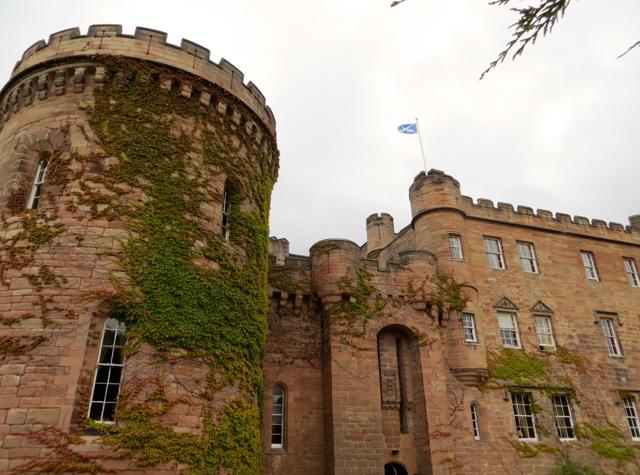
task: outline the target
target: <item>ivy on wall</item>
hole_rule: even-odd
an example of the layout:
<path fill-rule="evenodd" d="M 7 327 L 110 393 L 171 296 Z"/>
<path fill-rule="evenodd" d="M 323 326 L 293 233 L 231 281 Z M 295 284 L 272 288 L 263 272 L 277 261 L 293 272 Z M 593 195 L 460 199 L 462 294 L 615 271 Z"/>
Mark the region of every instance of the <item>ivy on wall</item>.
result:
<path fill-rule="evenodd" d="M 262 363 L 266 336 L 268 225 L 271 189 L 277 177 L 278 159 L 274 140 L 267 134 L 265 147 L 239 126 L 248 120 L 260 123 L 233 95 L 203 80 L 180 71 L 122 57 L 97 56 L 106 71 L 104 86 L 94 90 L 94 103 L 81 105 L 90 126 L 82 131 L 93 152 L 85 155 L 72 151 L 65 161 L 52 157 L 47 182 L 65 189 L 60 199 L 67 211 L 90 211 L 90 219 L 123 220 L 129 236 L 112 255 L 122 270 L 112 275 L 113 292 L 87 293 L 86 299 L 103 300 L 111 306 L 111 315 L 126 323 L 130 361 L 145 344 L 156 348 L 158 369 L 167 362 L 190 359 L 209 367 L 206 377 L 179 395 L 167 390 L 163 377 L 137 377 L 137 382 L 123 386 L 118 404 L 116 425 L 99 428 L 105 432 L 103 443 L 116 449 L 103 459 L 119 454 L 133 459 L 140 467 L 173 460 L 185 465 L 184 473 L 201 474 L 232 473 L 238 475 L 257 475 L 262 471 L 261 428 L 263 393 Z M 230 188 L 229 240 L 225 240 L 205 211 L 221 207 L 223 182 Z M 179 404 L 200 415 L 199 423 L 189 434 L 174 431 L 166 416 Z M 202 114 L 199 102 L 200 91 L 206 91 L 240 113 L 240 125 L 232 115 Z M 49 243 L 65 227 L 52 225 L 41 237 L 32 228 L 34 243 Z M 49 472 L 57 453 L 29 465 L 30 472 Z M 56 275 L 46 268 L 30 281 L 34 287 L 51 284 Z M 179 83 L 190 83 L 194 91 L 189 99 L 181 94 Z M 169 92 L 162 89 L 160 79 L 173 81 Z M 100 472 L 100 457 L 88 465 Z M 62 473 L 70 467 L 62 464 L 53 473 Z M 81 442 L 77 437 L 57 445 Z M 23 211 L 27 225 L 32 214 Z M 225 398 L 216 397 L 224 389 Z"/>

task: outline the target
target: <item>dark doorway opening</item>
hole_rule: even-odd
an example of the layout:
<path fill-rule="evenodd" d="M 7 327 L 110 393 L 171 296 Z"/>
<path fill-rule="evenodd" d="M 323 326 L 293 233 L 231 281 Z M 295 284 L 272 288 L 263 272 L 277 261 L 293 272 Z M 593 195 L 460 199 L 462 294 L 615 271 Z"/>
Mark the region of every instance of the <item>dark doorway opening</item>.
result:
<path fill-rule="evenodd" d="M 408 475 L 408 473 L 406 469 L 401 465 L 397 463 L 389 463 L 384 466 L 385 474 L 386 475 Z"/>

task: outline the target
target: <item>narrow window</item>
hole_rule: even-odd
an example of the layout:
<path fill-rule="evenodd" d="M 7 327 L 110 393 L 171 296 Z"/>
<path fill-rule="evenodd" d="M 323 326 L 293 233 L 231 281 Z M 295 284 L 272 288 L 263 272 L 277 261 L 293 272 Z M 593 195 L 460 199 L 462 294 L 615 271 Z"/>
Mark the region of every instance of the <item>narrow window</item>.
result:
<path fill-rule="evenodd" d="M 583 262 L 588 279 L 591 280 L 599 281 L 598 275 L 593 254 L 589 252 L 581 252 Z"/>
<path fill-rule="evenodd" d="M 46 160 L 42 160 L 39 165 L 34 182 L 27 208 L 30 209 L 37 209 L 39 204 L 49 162 Z"/>
<path fill-rule="evenodd" d="M 460 236 L 454 235 L 449 235 L 450 250 L 452 259 L 463 259 L 463 254 L 462 252 Z"/>
<path fill-rule="evenodd" d="M 477 342 L 477 336 L 474 319 L 474 316 L 470 314 L 462 314 L 462 324 L 465 342 Z"/>
<path fill-rule="evenodd" d="M 222 218 L 221 233 L 225 240 L 228 240 L 229 236 L 229 228 L 228 224 L 229 212 L 229 199 L 228 201 L 229 195 L 226 186 L 223 195 Z"/>
<path fill-rule="evenodd" d="M 272 433 L 271 448 L 283 448 L 283 442 L 284 434 L 283 430 L 284 426 L 284 388 L 280 386 L 276 386 L 273 390 L 272 417 Z"/>
<path fill-rule="evenodd" d="M 494 268 L 503 269 L 505 268 L 501 244 L 499 239 L 491 238 L 484 238 L 484 242 L 485 250 L 489 267 Z"/>
<path fill-rule="evenodd" d="M 552 398 L 556 426 L 560 440 L 575 440 L 574 427 L 571 411 L 567 395 L 554 395 Z"/>
<path fill-rule="evenodd" d="M 537 334 L 538 343 L 541 350 L 554 350 L 556 349 L 550 317 L 542 316 L 534 316 L 534 322 L 535 330 Z"/>
<path fill-rule="evenodd" d="M 640 441 L 640 427 L 638 419 L 636 407 L 633 398 L 629 397 L 622 398 L 626 417 L 628 422 L 632 437 L 633 441 Z"/>
<path fill-rule="evenodd" d="M 518 250 L 521 263 L 523 271 L 530 273 L 538 273 L 538 269 L 532 244 L 522 243 L 517 243 Z"/>
<path fill-rule="evenodd" d="M 124 360 L 122 349 L 125 343 L 125 323 L 119 323 L 116 319 L 111 318 L 106 320 L 102 337 L 99 359 L 96 372 L 91 400 L 90 412 L 89 416 L 93 421 L 111 423 L 114 419 L 115 411 L 122 375 Z"/>
<path fill-rule="evenodd" d="M 631 285 L 636 287 L 640 287 L 640 280 L 638 274 L 637 268 L 634 260 L 629 258 L 624 258 L 624 262 L 625 266 Z"/>
<path fill-rule="evenodd" d="M 621 356 L 621 350 L 619 342 L 613 324 L 613 320 L 609 318 L 601 318 L 600 320 L 608 350 L 610 356 Z"/>
<path fill-rule="evenodd" d="M 471 413 L 473 429 L 474 436 L 475 440 L 480 440 L 480 437 L 478 419 L 477 409 L 474 403 L 471 406 Z"/>
<path fill-rule="evenodd" d="M 407 406 L 406 402 L 407 398 L 406 389 L 406 378 L 404 361 L 403 341 L 401 338 L 396 338 L 396 353 L 400 394 L 400 408 L 399 412 L 400 434 L 408 434 L 407 413 Z"/>
<path fill-rule="evenodd" d="M 502 343 L 504 347 L 513 348 L 520 348 L 520 344 L 518 330 L 515 315 L 506 313 L 498 313 L 499 323 Z"/>
<path fill-rule="evenodd" d="M 518 438 L 522 440 L 536 440 L 536 436 L 534 416 L 531 407 L 530 398 L 529 394 L 523 393 L 512 393 L 512 401 Z"/>

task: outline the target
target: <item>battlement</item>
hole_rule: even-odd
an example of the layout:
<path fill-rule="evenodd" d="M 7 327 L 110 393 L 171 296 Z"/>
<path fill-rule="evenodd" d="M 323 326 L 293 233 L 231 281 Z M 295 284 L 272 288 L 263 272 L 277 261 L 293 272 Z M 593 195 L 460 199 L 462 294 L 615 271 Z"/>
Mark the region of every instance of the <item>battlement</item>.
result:
<path fill-rule="evenodd" d="M 420 188 L 426 184 L 436 184 L 447 183 L 452 185 L 459 189 L 460 187 L 460 183 L 450 175 L 447 175 L 442 171 L 434 169 L 430 169 L 428 173 L 422 171 L 414 178 L 414 182 L 410 188 L 410 192 L 416 189 Z"/>
<path fill-rule="evenodd" d="M 572 217 L 568 214 L 558 212 L 554 215 L 551 211 L 539 209 L 535 212 L 532 207 L 518 205 L 516 209 L 512 204 L 499 202 L 495 207 L 492 200 L 480 198 L 475 203 L 471 197 L 462 196 L 462 211 L 469 217 L 478 218 L 503 222 L 549 229 L 564 232 L 568 232 L 595 237 L 640 244 L 640 215 L 630 216 L 630 226 L 625 226 L 619 223 L 605 221 L 598 219 L 590 219 L 580 216 Z"/>
<path fill-rule="evenodd" d="M 182 38 L 180 46 L 167 43 L 167 33 L 147 28 L 137 27 L 133 35 L 122 34 L 122 25 L 91 25 L 86 35 L 82 35 L 79 28 L 72 28 L 52 34 L 47 42 L 40 40 L 27 49 L 14 68 L 10 81 L 0 93 L 2 97 L 24 76 L 43 63 L 56 64 L 62 63 L 69 59 L 84 59 L 97 55 L 123 55 L 181 69 L 203 78 L 222 87 L 242 101 L 255 112 L 275 136 L 275 120 L 271 109 L 266 105 L 265 97 L 253 82 L 244 83 L 244 74 L 223 57 L 218 64 L 210 60 L 210 50 L 191 41 Z"/>

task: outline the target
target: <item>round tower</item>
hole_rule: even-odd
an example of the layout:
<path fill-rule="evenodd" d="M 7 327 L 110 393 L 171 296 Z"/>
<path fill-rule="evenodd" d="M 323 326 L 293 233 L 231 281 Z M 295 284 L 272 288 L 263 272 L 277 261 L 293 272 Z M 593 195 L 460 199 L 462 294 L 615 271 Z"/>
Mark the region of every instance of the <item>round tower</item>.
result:
<path fill-rule="evenodd" d="M 378 255 L 380 250 L 386 246 L 395 239 L 394 222 L 393 218 L 390 214 L 384 213 L 380 215 L 376 214 L 371 215 L 366 219 L 367 241 L 367 257 L 373 257 Z"/>
<path fill-rule="evenodd" d="M 9 374 L 14 392 L 2 395 L 8 414 L 5 433 L 36 434 L 43 446 L 24 441 L 34 448 L 11 465 L 47 466 L 51 443 L 74 450 L 67 434 L 98 434 L 95 428 L 112 427 L 109 439 L 95 442 L 131 450 L 128 460 L 114 460 L 111 450 L 91 460 L 69 456 L 74 468 L 105 464 L 115 469 L 139 465 L 152 472 L 162 463 L 164 471 L 197 470 L 261 474 L 260 408 L 263 395 L 262 357 L 266 338 L 268 225 L 271 190 L 279 172 L 274 117 L 257 87 L 228 61 L 211 62 L 207 48 L 183 39 L 179 47 L 168 43 L 166 33 L 138 27 L 133 35 L 123 35 L 119 25 L 93 25 L 85 36 L 77 28 L 61 31 L 27 49 L 0 95 L 0 135 L 1 283 L 0 374 Z"/>
<path fill-rule="evenodd" d="M 474 277 L 473 268 L 468 259 L 469 249 L 464 211 L 459 181 L 441 171 L 432 169 L 426 175 L 423 171 L 416 177 L 409 193 L 417 248 L 429 251 L 436 255 L 438 268 L 442 275 L 451 277 L 460 283 L 464 283 L 463 292 L 469 300 L 465 312 L 474 316 L 478 334 L 479 343 L 484 341 L 482 318 L 476 305 L 477 299 L 477 291 L 474 286 Z M 486 369 L 484 345 L 466 344 L 463 337 L 462 320 L 461 314 L 453 310 L 443 320 L 443 326 L 446 326 L 446 352 L 452 373 L 465 385 L 478 385 L 486 375 Z"/>

